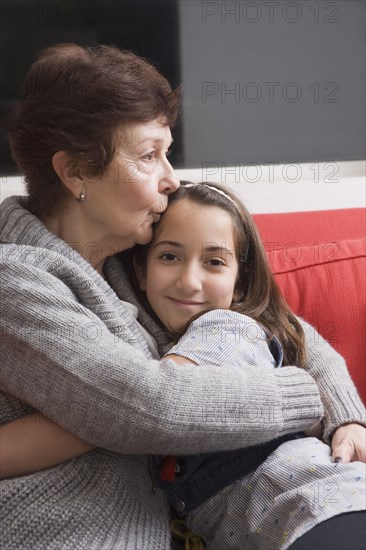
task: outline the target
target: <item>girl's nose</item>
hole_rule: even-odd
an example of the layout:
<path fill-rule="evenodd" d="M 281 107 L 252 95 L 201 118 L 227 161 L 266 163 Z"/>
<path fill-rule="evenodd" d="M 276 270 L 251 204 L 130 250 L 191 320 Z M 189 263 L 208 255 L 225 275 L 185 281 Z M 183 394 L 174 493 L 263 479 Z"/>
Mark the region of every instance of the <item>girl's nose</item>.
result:
<path fill-rule="evenodd" d="M 200 291 L 202 288 L 202 279 L 200 275 L 200 270 L 194 266 L 190 265 L 181 270 L 179 277 L 176 284 L 177 288 L 187 294 Z"/>

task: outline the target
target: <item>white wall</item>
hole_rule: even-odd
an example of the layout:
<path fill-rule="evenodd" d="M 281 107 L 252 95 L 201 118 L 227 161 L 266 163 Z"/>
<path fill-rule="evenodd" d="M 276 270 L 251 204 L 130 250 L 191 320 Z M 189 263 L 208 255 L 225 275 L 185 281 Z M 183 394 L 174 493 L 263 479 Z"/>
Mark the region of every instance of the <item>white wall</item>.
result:
<path fill-rule="evenodd" d="M 354 161 L 353 162 L 321 163 L 278 165 L 247 166 L 243 164 L 230 167 L 221 167 L 220 163 L 212 164 L 200 169 L 176 170 L 178 178 L 197 182 L 204 181 L 211 181 L 225 184 L 234 190 L 242 199 L 252 213 L 322 210 L 362 207 L 366 206 L 365 189 L 365 177 L 366 161 Z M 25 194 L 25 186 L 21 176 L 16 177 L 3 177 L 0 181 L 0 200 L 4 200 L 8 195 Z"/>
<path fill-rule="evenodd" d="M 325 210 L 366 207 L 366 161 L 361 161 L 344 162 L 274 165 L 259 165 L 251 166 L 240 164 L 230 167 L 221 167 L 219 163 L 213 164 L 200 169 L 182 170 L 176 170 L 179 178 L 197 182 L 204 181 L 211 181 L 227 185 L 237 193 L 252 213 L 311 211 L 312 210 Z"/>

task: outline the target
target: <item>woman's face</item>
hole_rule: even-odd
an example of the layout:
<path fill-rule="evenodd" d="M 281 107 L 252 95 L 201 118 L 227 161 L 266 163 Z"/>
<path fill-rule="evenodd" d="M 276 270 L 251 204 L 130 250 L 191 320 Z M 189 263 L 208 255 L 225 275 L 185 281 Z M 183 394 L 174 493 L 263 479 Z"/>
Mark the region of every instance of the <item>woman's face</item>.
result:
<path fill-rule="evenodd" d="M 180 330 L 194 315 L 213 308 L 229 309 L 233 301 L 238 272 L 238 263 L 235 252 L 235 238 L 233 222 L 228 212 L 216 206 L 202 206 L 186 198 L 174 203 L 169 207 L 157 229 L 147 259 L 146 274 L 140 278 L 140 286 L 145 291 L 150 304 L 165 327 L 172 330 Z"/>
<path fill-rule="evenodd" d="M 94 238 L 107 244 L 111 254 L 131 247 L 138 243 L 145 244 L 152 239 L 152 224 L 157 222 L 167 205 L 167 195 L 179 187 L 179 183 L 167 158 L 167 154 L 172 141 L 170 128 L 155 120 L 150 122 L 141 122 L 131 123 L 120 131 L 121 145 L 114 159 L 100 177 L 85 179 L 85 189 L 86 199 L 82 206 L 87 216 L 88 224 L 92 226 Z"/>

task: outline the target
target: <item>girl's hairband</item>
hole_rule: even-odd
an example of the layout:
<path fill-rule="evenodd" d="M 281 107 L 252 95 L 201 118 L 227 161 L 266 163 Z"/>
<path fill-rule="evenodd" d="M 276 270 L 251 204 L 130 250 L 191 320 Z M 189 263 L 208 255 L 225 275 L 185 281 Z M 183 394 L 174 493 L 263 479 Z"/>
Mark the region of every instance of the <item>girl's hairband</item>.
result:
<path fill-rule="evenodd" d="M 212 186 L 206 183 L 189 183 L 181 186 L 185 188 L 201 186 L 202 185 L 220 194 L 226 198 L 234 204 L 237 209 L 238 207 L 234 200 L 222 190 Z"/>

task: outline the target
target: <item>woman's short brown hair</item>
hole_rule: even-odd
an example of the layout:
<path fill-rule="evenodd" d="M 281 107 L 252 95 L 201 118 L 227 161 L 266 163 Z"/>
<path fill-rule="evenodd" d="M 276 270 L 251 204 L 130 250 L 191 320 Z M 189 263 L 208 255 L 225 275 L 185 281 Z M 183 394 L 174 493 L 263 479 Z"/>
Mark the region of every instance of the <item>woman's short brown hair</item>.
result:
<path fill-rule="evenodd" d="M 66 190 L 52 167 L 52 157 L 58 151 L 68 151 L 75 162 L 86 166 L 89 175 L 102 174 L 114 157 L 118 144 L 118 129 L 125 123 L 136 121 L 149 121 L 159 118 L 167 125 L 174 126 L 177 118 L 179 106 L 179 90 L 172 91 L 168 82 L 153 65 L 131 52 L 120 50 L 113 46 L 99 46 L 95 48 L 86 48 L 73 44 L 60 44 L 43 50 L 31 67 L 24 83 L 21 100 L 10 124 L 9 139 L 14 159 L 24 174 L 29 196 L 29 207 L 32 212 L 41 217 L 55 211 L 66 196 Z"/>

